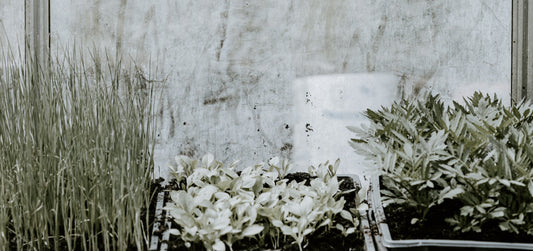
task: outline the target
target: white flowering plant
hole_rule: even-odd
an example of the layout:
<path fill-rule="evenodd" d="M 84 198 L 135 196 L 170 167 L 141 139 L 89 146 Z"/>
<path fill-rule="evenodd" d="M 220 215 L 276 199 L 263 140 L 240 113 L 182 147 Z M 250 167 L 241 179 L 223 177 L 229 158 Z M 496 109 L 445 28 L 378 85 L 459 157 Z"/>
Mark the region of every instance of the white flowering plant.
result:
<path fill-rule="evenodd" d="M 331 230 L 332 226 L 346 236 L 356 233 L 359 225 L 357 210 L 348 211 L 343 209 L 345 201 L 340 190 L 336 172 L 339 162 L 332 164 L 326 163 L 310 169 L 310 180 L 298 182 L 294 180 L 290 181 L 286 177 L 292 166 L 284 161 L 280 162 L 278 158 L 273 158 L 266 164 L 259 164 L 236 171 L 236 162 L 226 166 L 214 160 L 213 155 L 206 155 L 200 160 L 194 160 L 185 156 L 176 157 L 176 165 L 171 172 L 179 186 L 179 190 L 170 191 L 171 201 L 164 207 L 178 226 L 170 230 L 172 234 L 176 235 L 184 241 L 186 247 L 200 243 L 208 250 L 233 250 L 234 244 L 243 239 L 253 240 L 261 244 L 269 243 L 271 248 L 280 248 L 282 241 L 291 238 L 301 251 L 306 245 L 306 237 L 320 228 Z M 342 224 L 335 220 L 337 215 L 346 220 Z"/>

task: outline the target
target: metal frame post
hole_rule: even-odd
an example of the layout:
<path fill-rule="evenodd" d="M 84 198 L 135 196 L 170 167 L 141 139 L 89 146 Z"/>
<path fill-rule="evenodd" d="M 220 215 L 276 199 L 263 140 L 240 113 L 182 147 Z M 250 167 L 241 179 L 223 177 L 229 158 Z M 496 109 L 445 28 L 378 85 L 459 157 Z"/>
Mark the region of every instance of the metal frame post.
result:
<path fill-rule="evenodd" d="M 514 103 L 526 98 L 529 99 L 533 98 L 533 29 L 533 8 L 532 1 L 528 0 L 513 0 L 512 5 L 512 54 L 511 91 L 511 98 Z"/>
<path fill-rule="evenodd" d="M 40 85 L 46 85 L 50 76 L 49 74 L 50 64 L 50 0 L 25 0 L 24 5 L 24 15 L 25 21 L 24 25 L 25 33 L 25 81 L 30 84 L 31 89 L 33 112 L 33 125 L 34 141 L 39 145 L 40 136 L 39 135 L 39 121 L 41 100 Z"/>
<path fill-rule="evenodd" d="M 25 50 L 26 64 L 29 69 L 38 70 L 46 73 L 49 66 L 50 56 L 50 0 L 25 0 L 24 10 L 25 26 L 24 24 L 25 34 Z"/>

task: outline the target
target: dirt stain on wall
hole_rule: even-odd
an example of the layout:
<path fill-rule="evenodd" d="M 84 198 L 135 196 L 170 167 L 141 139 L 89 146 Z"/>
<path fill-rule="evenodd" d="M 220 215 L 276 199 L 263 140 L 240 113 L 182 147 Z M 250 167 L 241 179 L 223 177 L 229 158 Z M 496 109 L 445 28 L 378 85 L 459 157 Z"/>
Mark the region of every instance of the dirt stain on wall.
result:
<path fill-rule="evenodd" d="M 230 96 L 225 96 L 221 97 L 217 97 L 205 98 L 203 102 L 204 105 L 212 105 L 214 104 L 226 102 L 226 101 L 234 99 L 234 97 Z"/>

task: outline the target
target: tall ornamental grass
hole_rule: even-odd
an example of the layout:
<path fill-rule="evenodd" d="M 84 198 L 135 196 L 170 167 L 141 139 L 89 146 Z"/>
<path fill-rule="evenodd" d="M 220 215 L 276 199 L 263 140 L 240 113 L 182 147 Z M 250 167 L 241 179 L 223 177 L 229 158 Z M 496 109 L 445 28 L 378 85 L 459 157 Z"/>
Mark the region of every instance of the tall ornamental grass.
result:
<path fill-rule="evenodd" d="M 146 86 L 145 79 L 132 67 L 128 68 L 121 65 L 120 61 L 106 59 L 102 63 L 95 54 L 88 63 L 85 54 L 74 52 L 52 58 L 49 68 L 45 68 L 31 63 L 26 66 L 18 64 L 12 54 L 1 54 L 0 61 L 0 250 L 108 250 L 145 249 L 148 242 L 148 216 L 151 176 L 153 172 L 153 122 L 152 118 L 154 89 Z"/>

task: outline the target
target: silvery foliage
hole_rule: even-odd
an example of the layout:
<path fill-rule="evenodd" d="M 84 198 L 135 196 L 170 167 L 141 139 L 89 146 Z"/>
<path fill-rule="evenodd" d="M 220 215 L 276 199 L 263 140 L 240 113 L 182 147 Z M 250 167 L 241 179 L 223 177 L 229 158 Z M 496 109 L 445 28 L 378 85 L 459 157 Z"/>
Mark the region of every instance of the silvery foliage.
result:
<path fill-rule="evenodd" d="M 292 237 L 301 249 L 306 237 L 320 227 L 332 227 L 334 216 L 340 213 L 342 217 L 352 222 L 354 226 L 344 226 L 340 224 L 336 227 L 346 235 L 353 233 L 358 226 L 357 217 L 342 209 L 345 202 L 343 198 L 337 199 L 339 192 L 339 183 L 336 176 L 338 161 L 332 165 L 327 163 L 310 169 L 317 177 L 311 181 L 309 186 L 295 181 L 289 182 L 284 177 L 292 167 L 284 161 L 279 165 L 279 158 L 273 158 L 266 164 L 260 164 L 245 168 L 239 173 L 235 171 L 237 161 L 226 167 L 221 163 L 214 160 L 213 156 L 208 154 L 200 160 L 194 160 L 185 156 L 176 157 L 176 166 L 171 168 L 171 173 L 181 185 L 182 190 L 170 192 L 171 202 L 166 205 L 166 209 L 180 228 L 172 229 L 171 233 L 178 235 L 190 246 L 192 242 L 201 242 L 209 250 L 225 250 L 227 245 L 231 251 L 233 243 L 244 238 L 258 238 L 260 242 L 271 240 L 274 247 L 279 247 L 280 234 Z"/>
<path fill-rule="evenodd" d="M 533 137 L 533 106 L 528 102 L 523 102 L 507 107 L 503 106 L 498 98 L 477 93 L 465 100 L 465 106 L 455 102 L 450 106 L 445 106 L 438 96 L 427 93 L 417 100 L 404 100 L 389 107 L 384 107 L 377 111 L 367 110 L 365 114 L 371 121 L 371 126 L 365 129 L 350 127 L 357 135 L 351 142 L 353 148 L 375 163 L 380 170 L 384 187 L 381 191 L 385 206 L 392 203 L 403 204 L 415 208 L 420 216 L 411 220 L 413 224 L 424 221 L 427 214 L 433 207 L 451 199 L 462 201 L 464 205 L 452 218 L 446 219 L 456 230 L 466 232 L 470 231 L 481 232 L 485 223 L 496 223 L 501 230 L 533 235 L 533 142 L 529 140 Z"/>

